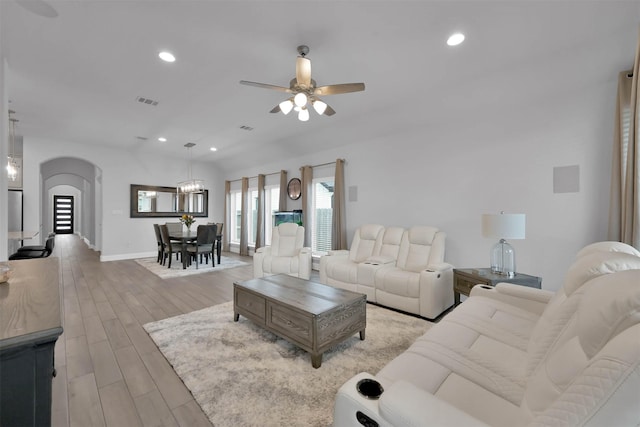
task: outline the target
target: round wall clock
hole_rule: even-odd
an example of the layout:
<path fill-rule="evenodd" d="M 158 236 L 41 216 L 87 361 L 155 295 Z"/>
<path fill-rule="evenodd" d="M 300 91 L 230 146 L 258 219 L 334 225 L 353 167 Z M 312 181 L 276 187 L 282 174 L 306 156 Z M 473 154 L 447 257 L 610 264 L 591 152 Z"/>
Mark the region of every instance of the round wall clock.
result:
<path fill-rule="evenodd" d="M 290 199 L 295 200 L 299 199 L 301 196 L 301 182 L 299 178 L 292 178 L 288 183 L 287 188 L 287 192 Z"/>

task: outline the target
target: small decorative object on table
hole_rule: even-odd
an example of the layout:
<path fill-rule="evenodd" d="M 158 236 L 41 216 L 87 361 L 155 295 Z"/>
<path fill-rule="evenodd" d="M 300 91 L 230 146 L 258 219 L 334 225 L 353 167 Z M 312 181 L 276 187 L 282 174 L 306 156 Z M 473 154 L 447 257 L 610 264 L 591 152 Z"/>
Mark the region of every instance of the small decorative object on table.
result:
<path fill-rule="evenodd" d="M 190 231 L 191 225 L 197 220 L 195 220 L 193 215 L 183 214 L 181 218 L 180 217 L 180 222 L 184 224 L 187 228 L 189 232 Z"/>
<path fill-rule="evenodd" d="M 4 263 L 0 263 L 0 283 L 4 283 L 8 281 L 10 277 L 12 269 L 11 268 L 8 264 Z"/>

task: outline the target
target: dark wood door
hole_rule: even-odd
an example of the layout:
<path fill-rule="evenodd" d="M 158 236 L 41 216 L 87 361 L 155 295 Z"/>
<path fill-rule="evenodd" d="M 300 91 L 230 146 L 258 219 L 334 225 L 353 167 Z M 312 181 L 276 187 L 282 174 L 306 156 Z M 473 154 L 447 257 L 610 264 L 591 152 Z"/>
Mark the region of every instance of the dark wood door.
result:
<path fill-rule="evenodd" d="M 74 229 L 74 196 L 68 196 L 54 195 L 54 232 L 57 234 L 72 234 Z"/>

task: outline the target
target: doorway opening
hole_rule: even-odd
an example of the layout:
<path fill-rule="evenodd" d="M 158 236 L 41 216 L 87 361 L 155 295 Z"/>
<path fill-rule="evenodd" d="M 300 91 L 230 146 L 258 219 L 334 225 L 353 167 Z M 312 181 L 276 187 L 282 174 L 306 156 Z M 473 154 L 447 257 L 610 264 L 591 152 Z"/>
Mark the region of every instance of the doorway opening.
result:
<path fill-rule="evenodd" d="M 72 234 L 74 229 L 74 197 L 72 196 L 54 195 L 54 210 L 53 214 L 54 220 L 54 225 L 53 229 L 56 234 Z"/>

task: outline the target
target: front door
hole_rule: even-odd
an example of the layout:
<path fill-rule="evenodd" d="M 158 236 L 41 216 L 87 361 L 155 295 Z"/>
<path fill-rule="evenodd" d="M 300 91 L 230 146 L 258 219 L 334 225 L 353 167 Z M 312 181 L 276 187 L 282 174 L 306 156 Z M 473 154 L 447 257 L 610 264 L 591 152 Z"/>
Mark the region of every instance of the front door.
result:
<path fill-rule="evenodd" d="M 54 232 L 57 234 L 72 234 L 74 229 L 74 196 L 68 196 L 54 195 Z"/>

